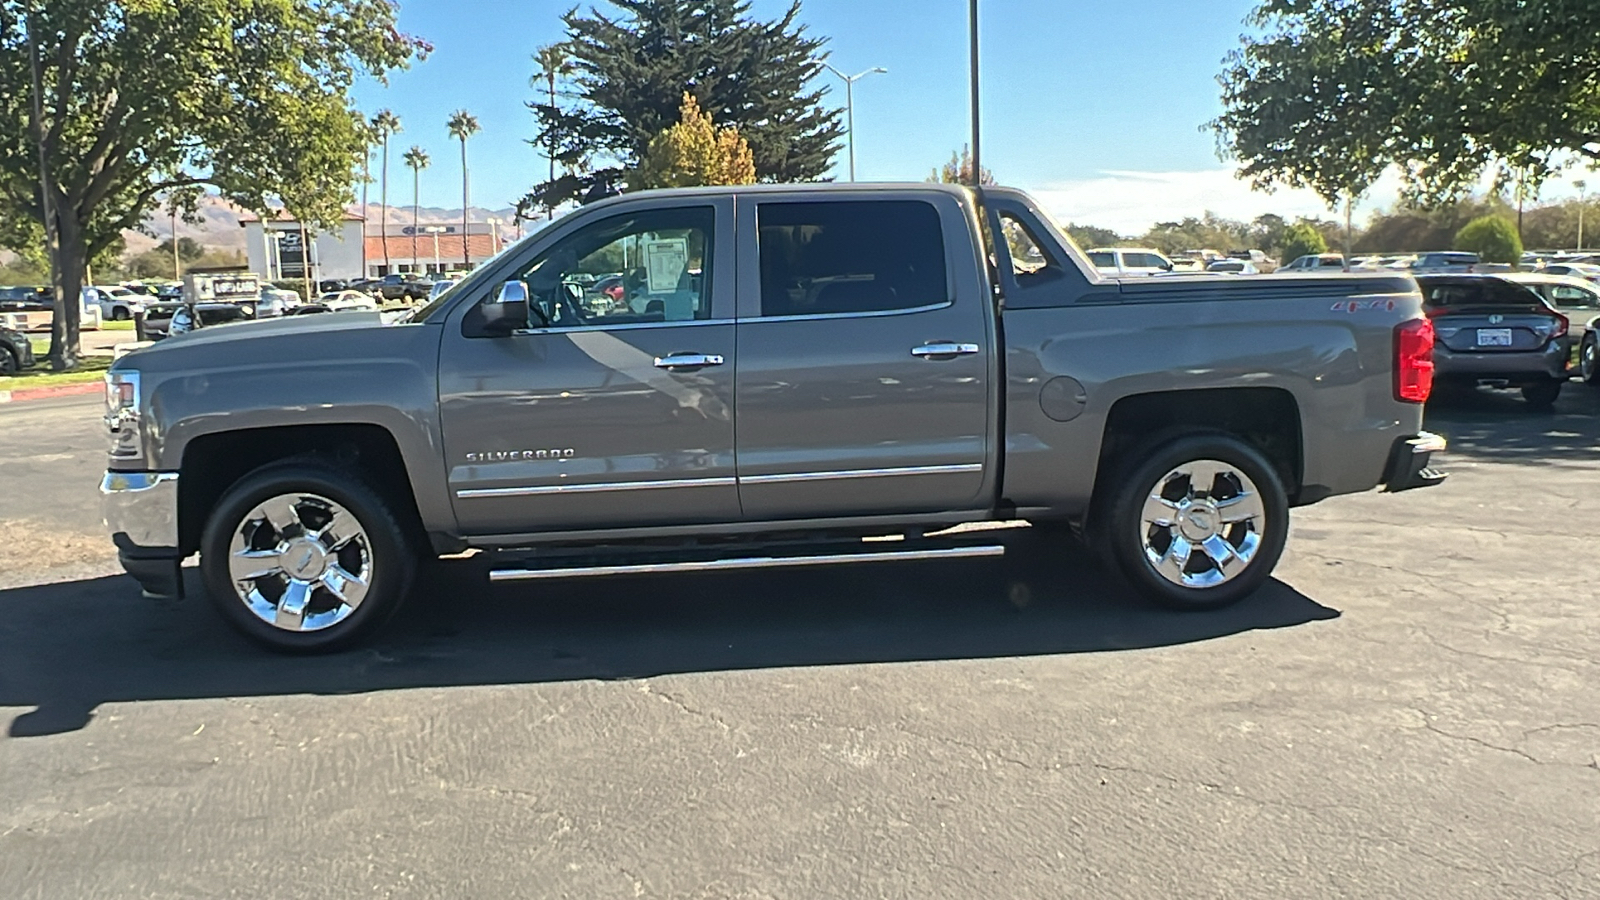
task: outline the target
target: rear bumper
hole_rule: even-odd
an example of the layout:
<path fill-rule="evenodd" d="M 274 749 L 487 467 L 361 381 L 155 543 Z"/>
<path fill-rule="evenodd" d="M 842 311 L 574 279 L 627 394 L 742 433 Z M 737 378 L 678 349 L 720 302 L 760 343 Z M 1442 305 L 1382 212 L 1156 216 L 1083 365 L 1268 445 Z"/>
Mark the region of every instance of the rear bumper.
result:
<path fill-rule="evenodd" d="M 1385 492 L 1395 492 L 1437 485 L 1446 479 L 1447 473 L 1430 468 L 1432 454 L 1443 452 L 1448 444 L 1443 437 L 1427 432 L 1423 432 L 1414 437 L 1397 439 L 1392 449 L 1383 484 Z"/>
<path fill-rule="evenodd" d="M 147 597 L 182 597 L 181 562 L 178 528 L 178 474 L 174 472 L 113 472 L 106 473 L 101 484 L 102 509 L 106 526 L 118 551 L 119 561 L 125 570 L 138 581 Z"/>
<path fill-rule="evenodd" d="M 1536 351 L 1498 352 L 1454 352 L 1442 344 L 1436 344 L 1434 351 L 1435 374 L 1438 379 L 1460 382 L 1505 382 L 1509 387 L 1555 379 L 1566 379 L 1571 346 L 1570 338 L 1559 338 L 1548 342 L 1544 348 Z"/>

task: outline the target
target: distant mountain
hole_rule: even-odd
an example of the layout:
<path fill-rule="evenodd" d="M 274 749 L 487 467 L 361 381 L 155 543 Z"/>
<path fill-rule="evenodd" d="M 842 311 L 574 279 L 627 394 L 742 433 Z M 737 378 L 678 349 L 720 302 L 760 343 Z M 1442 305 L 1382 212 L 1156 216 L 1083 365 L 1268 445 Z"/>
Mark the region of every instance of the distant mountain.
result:
<path fill-rule="evenodd" d="M 192 224 L 179 219 L 177 223 L 177 235 L 195 240 L 207 247 L 224 250 L 245 250 L 245 231 L 240 222 L 253 216 L 231 205 L 218 196 L 208 194 L 201 199 L 199 206 L 200 224 Z M 173 233 L 172 218 L 158 213 L 146 219 L 143 231 L 124 231 L 128 256 L 144 252 L 169 239 Z M 414 223 L 411 207 L 390 205 L 386 221 L 391 228 L 414 224 L 454 224 L 461 222 L 461 210 L 422 206 Z M 514 212 L 513 208 L 494 209 L 472 207 L 469 221 L 481 223 L 493 216 L 509 226 Z M 382 205 L 370 204 L 366 208 L 369 227 L 375 235 L 382 220 Z M 353 207 L 352 212 L 359 214 L 361 208 Z"/>

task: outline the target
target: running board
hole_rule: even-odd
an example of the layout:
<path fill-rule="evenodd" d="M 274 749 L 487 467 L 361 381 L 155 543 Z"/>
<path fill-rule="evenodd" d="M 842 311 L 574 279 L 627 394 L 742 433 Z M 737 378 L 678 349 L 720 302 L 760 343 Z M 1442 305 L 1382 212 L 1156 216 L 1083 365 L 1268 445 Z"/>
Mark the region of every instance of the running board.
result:
<path fill-rule="evenodd" d="M 1003 545 L 982 545 L 908 550 L 837 553 L 808 555 L 747 557 L 708 560 L 551 568 L 513 568 L 492 570 L 489 577 L 491 582 L 500 582 L 566 578 L 733 570 L 921 560 L 999 557 L 1006 553 Z"/>

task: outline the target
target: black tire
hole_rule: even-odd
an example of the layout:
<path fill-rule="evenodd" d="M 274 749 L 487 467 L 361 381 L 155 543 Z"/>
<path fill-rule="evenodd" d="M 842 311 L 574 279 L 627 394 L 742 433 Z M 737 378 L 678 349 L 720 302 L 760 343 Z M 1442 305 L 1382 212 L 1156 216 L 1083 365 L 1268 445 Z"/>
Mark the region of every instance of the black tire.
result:
<path fill-rule="evenodd" d="M 110 318 L 114 321 L 125 321 L 131 319 L 130 311 L 124 307 L 114 307 Z"/>
<path fill-rule="evenodd" d="M 6 346 L 0 346 L 0 377 L 9 377 L 17 375 L 21 370 L 20 360 L 12 349 Z"/>
<path fill-rule="evenodd" d="M 1585 383 L 1591 386 L 1600 386 L 1600 338 L 1593 329 L 1585 334 L 1580 346 L 1579 357 L 1579 370 L 1580 376 Z"/>
<path fill-rule="evenodd" d="M 209 596 L 226 621 L 248 637 L 271 650 L 287 653 L 320 653 L 345 648 L 367 637 L 392 617 L 412 589 L 419 552 L 390 504 L 352 469 L 304 458 L 267 465 L 244 477 L 225 492 L 208 517 L 201 541 L 201 569 Z M 301 631 L 285 630 L 260 618 L 245 601 L 230 572 L 231 544 L 252 510 L 269 499 L 288 494 L 326 498 L 351 513 L 363 533 L 362 547 L 370 554 L 370 576 L 364 598 L 342 619 L 320 630 Z M 338 606 L 331 593 L 317 587 L 316 603 Z"/>
<path fill-rule="evenodd" d="M 1521 394 L 1528 405 L 1537 409 L 1548 409 L 1552 407 L 1558 398 L 1564 382 L 1557 380 L 1548 380 L 1523 386 L 1521 390 Z"/>
<path fill-rule="evenodd" d="M 1104 515 L 1098 516 L 1090 540 L 1090 547 L 1108 556 L 1141 594 L 1162 606 L 1185 611 L 1215 609 L 1238 601 L 1260 588 L 1270 577 L 1287 541 L 1289 500 L 1277 469 L 1255 448 L 1230 435 L 1217 433 L 1181 437 L 1162 443 L 1148 453 L 1111 474 L 1105 497 Z M 1250 524 L 1225 525 L 1217 534 L 1232 547 L 1254 546 L 1242 570 L 1215 584 L 1200 586 L 1183 585 L 1162 575 L 1147 556 L 1147 542 L 1157 543 L 1151 550 L 1169 554 L 1173 546 L 1158 547 L 1161 536 L 1174 537 L 1186 526 L 1147 526 L 1143 516 L 1146 503 L 1162 484 L 1183 486 L 1185 479 L 1172 477 L 1189 464 L 1209 460 L 1222 463 L 1252 481 L 1262 514 Z M 1224 475 L 1213 480 L 1222 489 L 1189 488 L 1207 495 L 1200 500 L 1221 499 L 1224 503 L 1239 496 L 1237 475 Z M 1192 559 L 1176 578 L 1206 578 L 1201 560 Z M 1198 510 L 1197 519 L 1204 524 L 1206 507 Z M 1212 566 L 1219 576 L 1223 568 Z"/>

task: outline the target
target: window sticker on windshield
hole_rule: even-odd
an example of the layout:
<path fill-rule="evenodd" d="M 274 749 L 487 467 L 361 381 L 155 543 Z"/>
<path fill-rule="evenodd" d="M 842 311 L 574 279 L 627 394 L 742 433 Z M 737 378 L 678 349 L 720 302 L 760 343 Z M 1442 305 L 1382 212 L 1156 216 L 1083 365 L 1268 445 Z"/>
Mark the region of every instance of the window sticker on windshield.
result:
<path fill-rule="evenodd" d="M 688 262 L 688 241 L 682 238 L 651 240 L 645 246 L 648 292 L 652 294 L 674 293 L 678 290 Z"/>

